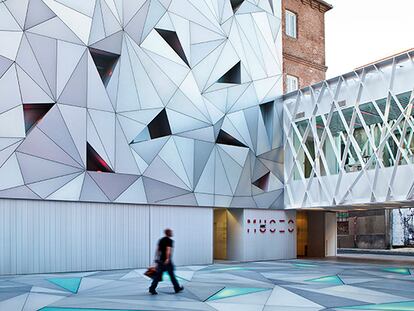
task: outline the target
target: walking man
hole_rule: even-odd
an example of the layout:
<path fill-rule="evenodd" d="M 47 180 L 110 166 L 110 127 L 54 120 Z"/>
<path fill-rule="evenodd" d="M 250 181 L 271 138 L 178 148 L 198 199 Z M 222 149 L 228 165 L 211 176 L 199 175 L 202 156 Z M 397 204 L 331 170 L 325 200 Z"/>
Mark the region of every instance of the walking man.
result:
<path fill-rule="evenodd" d="M 175 276 L 174 271 L 174 267 L 172 259 L 173 240 L 170 238 L 174 235 L 171 229 L 164 229 L 165 236 L 159 240 L 158 245 L 156 256 L 158 259 L 156 260 L 157 266 L 157 273 L 149 289 L 149 293 L 153 295 L 159 294 L 156 291 L 157 284 L 161 281 L 164 271 L 168 272 L 170 279 L 174 287 L 175 293 L 178 293 L 184 289 L 183 286 L 180 286 Z"/>

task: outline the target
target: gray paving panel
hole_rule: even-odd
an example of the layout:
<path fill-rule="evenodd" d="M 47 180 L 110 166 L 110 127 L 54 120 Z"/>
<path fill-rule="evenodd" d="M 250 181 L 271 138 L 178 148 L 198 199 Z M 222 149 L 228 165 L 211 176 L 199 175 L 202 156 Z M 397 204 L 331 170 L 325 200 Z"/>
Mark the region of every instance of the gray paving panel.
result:
<path fill-rule="evenodd" d="M 383 273 L 383 269 L 390 266 L 363 263 L 359 264 L 302 260 L 242 263 L 234 264 L 218 264 L 206 266 L 189 266 L 176 268 L 177 275 L 182 275 L 181 282 L 185 287 L 184 293 L 175 294 L 167 277 L 158 287 L 159 296 L 152 296 L 147 293 L 150 280 L 143 275 L 144 269 L 137 269 L 42 275 L 0 276 L 0 310 L 15 308 L 19 310 L 41 310 L 45 307 L 68 308 L 77 308 L 129 310 L 174 310 L 181 311 L 188 310 L 223 311 L 248 310 L 273 311 L 277 310 L 290 311 L 340 310 L 344 308 L 366 306 L 371 310 L 379 303 L 404 304 L 406 310 L 414 310 L 410 305 L 414 298 L 414 276 L 408 275 Z M 74 294 L 49 282 L 49 278 L 82 278 L 78 292 Z M 318 284 L 306 280 L 338 274 L 345 284 Z"/>

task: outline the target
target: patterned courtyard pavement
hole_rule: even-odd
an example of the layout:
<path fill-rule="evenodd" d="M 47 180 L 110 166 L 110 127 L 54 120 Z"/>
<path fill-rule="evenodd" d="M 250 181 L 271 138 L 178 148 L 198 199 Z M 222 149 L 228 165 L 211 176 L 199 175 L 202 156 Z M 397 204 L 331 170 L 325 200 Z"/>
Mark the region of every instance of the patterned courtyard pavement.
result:
<path fill-rule="evenodd" d="M 0 276 L 0 311 L 29 310 L 57 311 L 140 310 L 170 310 L 271 311 L 278 310 L 282 311 L 351 310 L 414 310 L 414 266 L 401 266 L 378 264 L 359 263 L 355 264 L 330 261 L 290 260 L 287 261 L 259 262 L 240 264 L 218 264 L 206 266 L 194 266 L 178 267 L 176 272 L 185 289 L 182 293 L 174 294 L 167 275 L 159 287 L 157 296 L 150 296 L 147 292 L 150 280 L 144 276 L 142 269 L 59 274 L 28 275 L 18 276 Z"/>

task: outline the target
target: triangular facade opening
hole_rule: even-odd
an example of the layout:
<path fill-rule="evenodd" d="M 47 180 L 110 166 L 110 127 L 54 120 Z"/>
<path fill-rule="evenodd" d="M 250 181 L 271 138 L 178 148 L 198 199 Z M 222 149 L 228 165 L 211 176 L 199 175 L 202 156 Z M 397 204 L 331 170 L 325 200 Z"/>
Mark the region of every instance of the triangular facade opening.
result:
<path fill-rule="evenodd" d="M 226 132 L 222 130 L 220 130 L 218 136 L 216 140 L 216 143 L 221 144 L 236 146 L 241 147 L 247 147 L 247 146 L 232 136 Z"/>
<path fill-rule="evenodd" d="M 160 35 L 177 54 L 187 65 L 188 66 L 190 66 L 187 59 L 184 51 L 177 35 L 176 32 L 168 30 L 160 29 L 156 29 L 156 30 Z"/>
<path fill-rule="evenodd" d="M 263 120 L 270 143 L 272 142 L 273 135 L 273 131 L 274 125 L 273 127 L 274 115 L 274 102 L 272 101 L 273 102 L 269 102 L 261 104 L 260 107 L 261 112 Z"/>
<path fill-rule="evenodd" d="M 269 188 L 270 172 L 268 172 L 268 173 L 264 175 L 252 183 L 255 186 L 259 188 L 264 191 L 267 191 Z"/>
<path fill-rule="evenodd" d="M 240 61 L 236 64 L 229 70 L 219 79 L 216 81 L 219 83 L 240 84 L 241 84 L 241 65 Z"/>
<path fill-rule="evenodd" d="M 92 171 L 108 173 L 114 173 L 113 171 L 106 162 L 95 150 L 88 142 L 87 145 L 87 171 Z"/>
<path fill-rule="evenodd" d="M 91 55 L 96 67 L 105 86 L 108 84 L 111 77 L 113 73 L 113 71 L 117 63 L 120 56 L 120 55 L 115 54 L 97 49 L 89 48 Z"/>
<path fill-rule="evenodd" d="M 244 1 L 245 0 L 231 0 L 231 5 L 234 13 L 239 9 L 241 5 Z"/>
<path fill-rule="evenodd" d="M 24 115 L 25 127 L 26 134 L 40 121 L 53 106 L 55 104 L 23 104 L 23 111 Z"/>
<path fill-rule="evenodd" d="M 168 119 L 168 117 L 165 108 L 148 124 L 148 128 L 151 139 L 155 139 L 161 137 L 168 136 L 172 134 Z"/>

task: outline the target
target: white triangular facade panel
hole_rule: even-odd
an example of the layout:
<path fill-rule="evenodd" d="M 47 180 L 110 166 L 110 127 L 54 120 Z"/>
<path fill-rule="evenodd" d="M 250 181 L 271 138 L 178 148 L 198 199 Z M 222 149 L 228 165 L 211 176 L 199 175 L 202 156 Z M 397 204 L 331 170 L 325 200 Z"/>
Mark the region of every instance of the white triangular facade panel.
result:
<path fill-rule="evenodd" d="M 277 109 L 270 109 L 272 116 L 262 117 L 259 105 L 273 100 L 282 94 L 281 75 L 280 16 L 276 16 L 268 1 L 247 1 L 234 13 L 228 0 L 100 0 L 88 1 L 66 0 L 21 0 L 7 0 L 7 4 L 0 5 L 0 187 L 8 196 L 17 198 L 28 197 L 37 199 L 197 206 L 270 207 L 275 200 L 275 191 L 283 192 L 283 174 L 280 170 L 282 145 L 282 117 L 275 117 Z M 252 192 L 252 182 L 269 172 L 269 191 L 259 189 Z M 261 163 L 255 155 L 263 157 Z"/>

